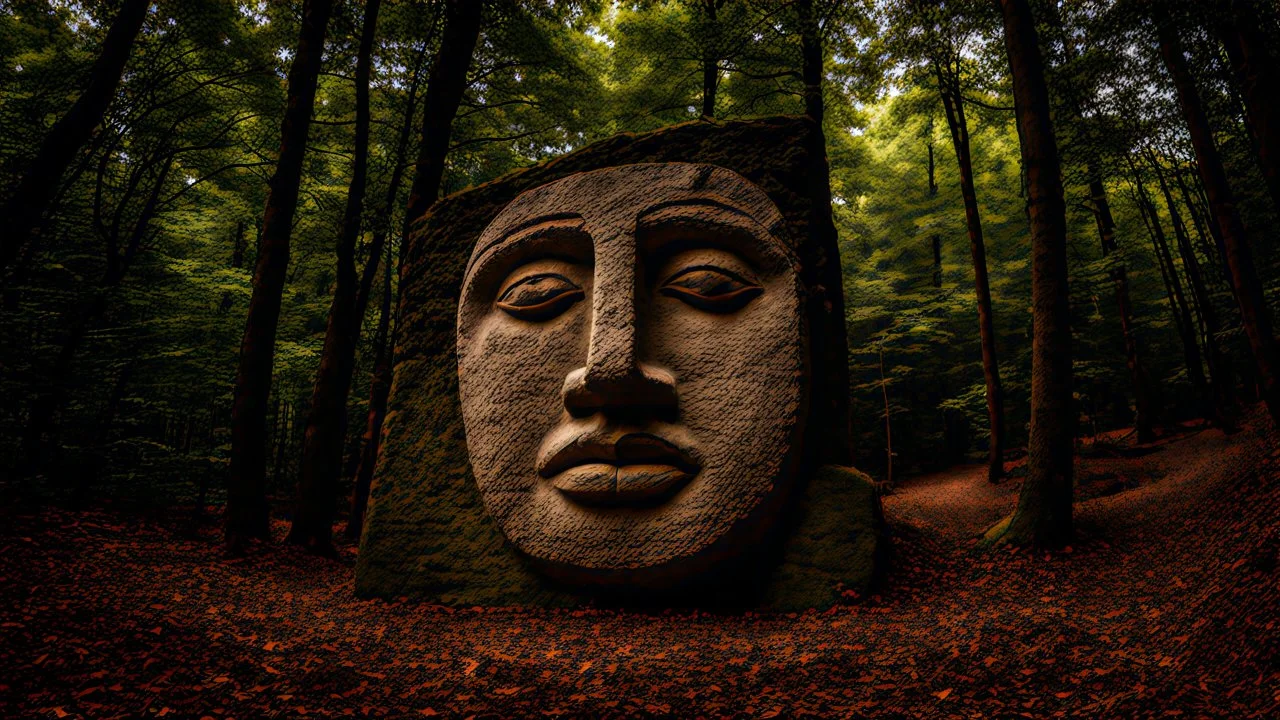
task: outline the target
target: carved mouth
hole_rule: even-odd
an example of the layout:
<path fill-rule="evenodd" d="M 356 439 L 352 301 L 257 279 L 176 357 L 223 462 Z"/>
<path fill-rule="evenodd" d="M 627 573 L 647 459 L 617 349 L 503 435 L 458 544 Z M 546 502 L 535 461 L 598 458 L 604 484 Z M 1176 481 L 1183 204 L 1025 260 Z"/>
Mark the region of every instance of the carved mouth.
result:
<path fill-rule="evenodd" d="M 582 504 L 598 506 L 638 506 L 659 504 L 670 497 L 696 475 L 700 468 L 690 455 L 671 442 L 650 433 L 634 432 L 611 438 L 612 433 L 590 434 L 578 438 L 539 462 L 539 473 L 564 495 Z"/>

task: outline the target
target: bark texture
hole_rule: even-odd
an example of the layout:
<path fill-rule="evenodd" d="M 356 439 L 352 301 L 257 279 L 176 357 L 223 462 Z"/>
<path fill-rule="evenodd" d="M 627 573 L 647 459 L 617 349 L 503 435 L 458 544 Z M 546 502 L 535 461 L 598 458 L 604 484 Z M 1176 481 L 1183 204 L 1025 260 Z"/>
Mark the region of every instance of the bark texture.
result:
<path fill-rule="evenodd" d="M 995 341 L 994 323 L 982 225 L 974 183 L 969 136 L 963 98 L 956 78 L 946 71 L 935 60 L 934 67 L 960 173 L 960 181 L 973 267 L 989 425 L 988 481 L 995 482 L 1002 478 L 1005 434 L 1003 406 L 1003 391 L 1000 376 Z"/>
<path fill-rule="evenodd" d="M 309 0 L 304 4 L 300 36 L 288 77 L 287 106 L 282 125 L 280 148 L 263 215 L 262 230 L 245 330 L 242 340 L 233 402 L 232 447 L 227 493 L 225 534 L 230 549 L 240 551 L 248 539 L 269 539 L 268 508 L 265 489 L 266 455 L 266 410 L 271 388 L 276 334 L 290 251 L 290 237 L 299 194 L 305 148 L 308 139 L 327 28 L 332 8 L 332 0 Z"/>
<path fill-rule="evenodd" d="M 363 314 L 358 302 L 359 290 L 355 256 L 357 244 L 361 234 L 368 165 L 370 126 L 369 92 L 372 52 L 381 0 L 367 0 L 355 73 L 355 130 L 352 174 L 336 249 L 336 285 L 329 312 L 323 349 L 305 426 L 296 509 L 288 540 L 306 547 L 317 554 L 332 555 L 332 527 L 335 519 L 338 483 L 342 467 L 342 449 L 347 427 L 346 406 L 352 379 Z M 373 254 L 368 261 L 376 267 L 379 254 Z"/>
<path fill-rule="evenodd" d="M 1252 133 L 1260 166 L 1267 183 L 1277 217 L 1280 217 L 1280 107 L 1276 104 L 1280 95 L 1280 58 L 1271 47 L 1258 6 L 1262 0 L 1228 0 L 1219 29 L 1229 60 L 1242 92 L 1249 127 Z"/>
<path fill-rule="evenodd" d="M 1133 324 L 1133 313 L 1126 267 L 1122 263 L 1112 259 L 1113 264 L 1109 272 L 1114 287 L 1126 358 L 1126 365 L 1134 391 L 1136 411 L 1135 424 L 1138 443 L 1148 443 L 1155 439 L 1153 427 L 1153 411 L 1148 379 L 1140 357 L 1139 346 Z M 1089 186 L 1103 257 L 1109 257 L 1118 250 L 1115 234 L 1115 224 L 1106 191 L 1096 164 L 1091 163 L 1089 168 L 1090 180 Z"/>
<path fill-rule="evenodd" d="M 822 463 L 843 466 L 853 466 L 852 434 L 849 398 L 848 345 L 844 306 L 843 273 L 840 261 L 838 236 L 831 209 L 830 177 L 823 126 L 824 113 L 823 90 L 823 49 L 817 15 L 812 0 L 797 0 L 801 29 L 802 61 L 801 75 L 804 83 L 806 115 L 812 119 L 816 131 L 807 136 L 811 178 L 810 223 L 821 242 L 814 247 L 815 254 L 805 262 L 806 280 L 816 295 L 811 301 L 821 309 L 819 332 L 811 333 L 810 352 L 822 358 L 820 365 L 824 373 L 819 385 L 822 389 L 810 402 L 826 402 L 823 437 L 819 444 L 823 452 Z"/>
<path fill-rule="evenodd" d="M 1209 124 L 1207 115 L 1189 68 L 1177 30 L 1165 17 L 1156 17 L 1155 22 L 1159 39 L 1161 56 L 1173 82 L 1195 151 L 1200 176 L 1211 213 L 1219 230 L 1244 329 L 1254 358 L 1259 389 L 1274 422 L 1280 425 L 1280 387 L 1276 377 L 1280 364 L 1269 311 L 1266 305 L 1240 214 Z"/>
<path fill-rule="evenodd" d="M 445 160 L 449 149 L 452 125 L 467 84 L 467 75 L 479 36 L 484 5 L 483 0 L 448 0 L 445 10 L 446 16 L 441 43 L 428 80 L 421 143 L 407 208 L 407 221 L 416 222 L 437 201 L 445 167 Z"/>
<path fill-rule="evenodd" d="M 1052 125 L 1049 97 L 1035 23 L 1028 0 L 1000 0 L 1001 9 L 1028 188 L 1028 213 L 1031 219 L 1033 332 L 1031 410 L 1028 468 L 1013 517 L 994 530 L 991 537 L 998 542 L 1048 547 L 1062 546 L 1072 538 L 1073 448 L 1075 417 L 1072 401 L 1071 337 L 1066 242 L 1066 212 L 1057 144 Z"/>

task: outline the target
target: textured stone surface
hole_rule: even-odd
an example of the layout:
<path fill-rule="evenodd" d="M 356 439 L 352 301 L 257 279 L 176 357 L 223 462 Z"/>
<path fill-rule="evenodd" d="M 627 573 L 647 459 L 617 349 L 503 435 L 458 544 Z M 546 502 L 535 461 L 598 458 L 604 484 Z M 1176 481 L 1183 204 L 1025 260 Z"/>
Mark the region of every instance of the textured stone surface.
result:
<path fill-rule="evenodd" d="M 396 370 L 383 447 L 357 567 L 357 592 L 369 596 L 411 596 L 454 605 L 571 605 L 585 600 L 546 579 L 507 543 L 487 513 L 470 472 L 459 404 L 455 334 L 457 304 L 469 256 L 484 229 L 522 192 L 582 172 L 628 164 L 671 162 L 706 163 L 731 170 L 761 189 L 781 212 L 783 222 L 776 232 L 805 266 L 820 261 L 819 240 L 809 233 L 810 203 L 821 147 L 811 122 L 804 118 L 782 117 L 745 122 L 713 123 L 700 121 L 641 135 L 620 135 L 559 158 L 443 199 L 417 227 L 406 258 Z M 863 527 L 864 518 L 875 517 L 875 495 L 842 487 L 828 500 L 812 495 L 824 474 L 801 469 L 804 498 L 789 511 L 788 544 L 772 538 L 743 562 L 749 572 L 706 575 L 729 602 L 749 604 L 765 597 L 776 606 L 794 606 L 797 598 L 826 598 L 838 583 L 853 587 L 867 583 L 874 560 L 876 529 Z M 807 538 L 820 538 L 826 562 L 794 567 L 795 548 Z M 814 532 L 803 509 L 821 505 L 829 524 L 846 518 L 850 533 Z M 809 327 L 822 327 L 822 288 L 807 287 L 804 299 Z M 774 578 L 792 577 L 787 594 L 770 593 Z M 813 457 L 814 423 L 806 433 L 805 457 Z M 715 594 L 708 590 L 694 594 L 694 600 Z M 772 571 L 779 558 L 793 560 Z M 740 589 L 756 593 L 750 599 Z"/>
<path fill-rule="evenodd" d="M 807 399 L 807 360 L 799 261 L 778 234 L 786 231 L 780 212 L 763 192 L 731 171 L 708 165 L 672 163 L 627 165 L 574 175 L 522 194 L 489 225 L 479 240 L 462 288 L 458 327 L 460 393 L 471 464 L 487 508 L 507 538 L 544 571 L 572 583 L 669 586 L 754 546 L 782 505 L 794 476 Z"/>

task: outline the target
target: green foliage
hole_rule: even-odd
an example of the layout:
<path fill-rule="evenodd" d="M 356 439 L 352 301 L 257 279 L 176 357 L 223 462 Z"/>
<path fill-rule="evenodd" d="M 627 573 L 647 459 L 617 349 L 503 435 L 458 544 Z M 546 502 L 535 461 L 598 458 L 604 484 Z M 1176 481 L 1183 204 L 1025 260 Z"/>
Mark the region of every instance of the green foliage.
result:
<path fill-rule="evenodd" d="M 191 498 L 203 485 L 214 500 L 229 450 L 230 395 L 256 256 L 256 241 L 285 106 L 285 80 L 303 5 L 295 0 L 161 0 L 153 4 L 106 120 L 66 173 L 43 231 L 1 280 L 0 447 L 8 473 L 24 458 L 24 432 L 35 407 L 55 409 L 39 490 Z M 971 261 L 955 157 L 938 93 L 940 77 L 960 86 L 969 123 L 976 192 L 985 235 L 1010 447 L 1023 443 L 1029 418 L 1030 300 L 1028 222 L 1003 42 L 992 4 L 978 0 L 813 0 L 823 51 L 825 123 L 844 273 L 858 464 L 874 472 L 884 468 L 886 403 L 900 472 L 977 457 L 986 445 L 986 412 Z M 1082 432 L 1124 425 L 1134 414 L 1111 274 L 1125 267 L 1143 363 L 1163 397 L 1165 420 L 1192 414 L 1187 370 L 1165 279 L 1138 201 L 1151 197 L 1164 232 L 1172 238 L 1175 211 L 1188 228 L 1194 262 L 1205 271 L 1208 301 L 1224 322 L 1217 337 L 1241 374 L 1251 365 L 1194 170 L 1194 158 L 1147 19 L 1130 3 L 1072 0 L 1038 6 L 1067 190 L 1077 402 Z M 800 4 L 797 0 L 671 0 L 518 2 L 490 0 L 452 139 L 443 191 L 454 192 L 622 131 L 640 131 L 696 118 L 702 113 L 705 65 L 714 65 L 717 118 L 803 112 Z M 364 3 L 339 0 L 331 25 L 304 175 L 279 330 L 270 417 L 272 490 L 285 497 L 291 483 L 334 281 L 334 250 L 351 170 L 355 94 L 352 79 Z M 0 0 L 0 187 L 13 187 L 46 134 L 81 93 L 118 3 L 108 0 Z M 440 1 L 384 0 L 374 52 L 370 178 L 362 246 L 378 228 L 400 228 L 408 182 L 386 202 L 405 112 L 413 126 L 407 159 L 415 156 L 425 79 L 441 35 Z M 1178 0 L 1165 18 L 1182 29 L 1270 296 L 1280 292 L 1280 227 L 1262 182 L 1231 76 L 1203 5 Z M 377 309 L 368 312 L 348 416 L 364 417 Z M 1115 218 L 1118 250 L 1103 258 L 1088 185 L 1101 178 Z M 1157 168 L 1174 184 L 1174 204 L 1166 203 L 1155 182 Z M 1185 278 L 1189 260 L 1178 256 L 1171 272 Z M 411 108 L 408 91 L 416 75 L 422 84 Z M 932 147 L 935 191 L 928 182 Z"/>

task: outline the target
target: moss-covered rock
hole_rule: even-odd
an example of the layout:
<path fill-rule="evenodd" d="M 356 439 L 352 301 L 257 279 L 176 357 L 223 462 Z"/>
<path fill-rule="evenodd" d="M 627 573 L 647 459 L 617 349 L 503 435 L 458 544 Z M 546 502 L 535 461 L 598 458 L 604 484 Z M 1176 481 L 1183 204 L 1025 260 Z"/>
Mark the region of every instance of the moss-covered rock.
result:
<path fill-rule="evenodd" d="M 825 195 L 825 166 L 821 136 L 809 118 L 778 117 L 725 123 L 697 121 L 639 135 L 623 134 L 440 200 L 415 228 L 403 268 L 399 339 L 389 410 L 356 570 L 357 592 L 363 596 L 406 596 L 455 605 L 573 605 L 586 601 L 542 579 L 511 549 L 487 515 L 470 473 L 458 397 L 455 333 L 457 303 L 465 266 L 477 238 L 497 213 L 521 192 L 575 173 L 631 163 L 684 162 L 713 164 L 733 170 L 762 188 L 782 211 L 803 266 L 823 265 L 823 239 L 812 229 L 813 198 Z M 778 568 L 755 568 L 765 580 L 752 583 L 770 603 L 781 607 L 826 606 L 834 602 L 836 585 L 860 588 L 870 581 L 878 553 L 878 502 L 865 477 L 847 469 L 825 469 L 811 474 L 804 496 L 798 499 L 792 541 L 782 546 Z M 813 283 L 808 301 L 810 332 L 820 332 L 832 319 L 820 285 Z M 821 423 L 812 423 L 809 447 L 821 436 Z"/>

